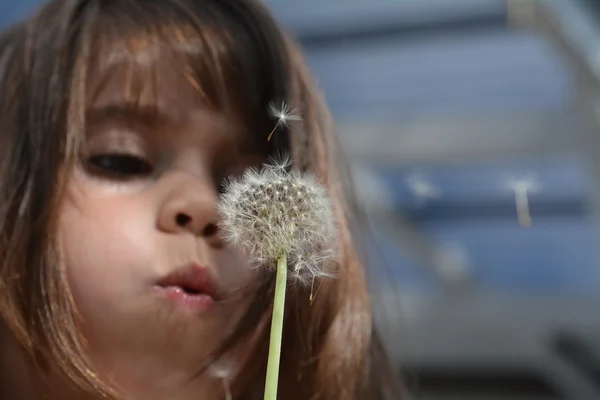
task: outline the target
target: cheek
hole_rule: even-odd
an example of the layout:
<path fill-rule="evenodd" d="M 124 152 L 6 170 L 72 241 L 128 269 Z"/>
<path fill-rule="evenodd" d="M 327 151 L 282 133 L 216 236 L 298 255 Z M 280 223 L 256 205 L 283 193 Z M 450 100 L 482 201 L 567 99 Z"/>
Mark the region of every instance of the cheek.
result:
<path fill-rule="evenodd" d="M 216 264 L 218 268 L 219 279 L 226 287 L 235 288 L 249 284 L 258 280 L 263 272 L 262 270 L 251 267 L 247 260 L 248 258 L 241 252 L 234 249 L 228 249 L 220 253 L 217 259 Z"/>
<path fill-rule="evenodd" d="M 66 202 L 61 211 L 59 231 L 63 251 L 65 266 L 74 294 L 80 302 L 96 302 L 119 294 L 133 291 L 130 283 L 136 282 L 135 275 L 140 273 L 139 269 L 130 267 L 144 265 L 150 257 L 152 244 L 144 234 L 145 230 L 139 228 L 141 216 L 124 212 L 128 208 L 106 201 L 89 199 L 75 202 Z"/>

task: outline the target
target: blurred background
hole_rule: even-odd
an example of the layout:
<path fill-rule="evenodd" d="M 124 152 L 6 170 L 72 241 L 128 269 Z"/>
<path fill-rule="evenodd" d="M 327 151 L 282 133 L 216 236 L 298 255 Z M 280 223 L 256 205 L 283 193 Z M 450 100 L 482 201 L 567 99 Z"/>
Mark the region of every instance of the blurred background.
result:
<path fill-rule="evenodd" d="M 282 24 L 297 37 L 334 113 L 342 140 L 353 167 L 361 203 L 369 213 L 373 235 L 373 291 L 383 299 L 377 305 L 378 317 L 413 397 L 425 400 L 495 400 L 600 399 L 600 7 L 592 0 L 266 0 Z M 0 0 L 0 27 L 29 12 L 40 0 Z"/>

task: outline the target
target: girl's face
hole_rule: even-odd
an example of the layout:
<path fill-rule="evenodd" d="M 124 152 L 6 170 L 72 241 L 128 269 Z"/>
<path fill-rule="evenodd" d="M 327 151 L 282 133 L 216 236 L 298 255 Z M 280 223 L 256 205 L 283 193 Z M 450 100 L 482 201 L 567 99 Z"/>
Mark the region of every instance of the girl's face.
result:
<path fill-rule="evenodd" d="M 247 299 L 232 297 L 231 292 L 255 281 L 257 272 L 248 267 L 243 256 L 223 243 L 217 231 L 219 189 L 223 179 L 265 161 L 265 155 L 252 150 L 248 132 L 224 115 L 208 109 L 197 87 L 165 64 L 159 68 L 159 80 L 143 86 L 139 96 L 132 102 L 125 89 L 130 76 L 116 68 L 95 92 L 88 113 L 84 163 L 76 168 L 69 185 L 69 194 L 61 209 L 60 232 L 66 271 L 76 304 L 83 320 L 83 329 L 90 346 L 92 359 L 107 377 L 136 399 L 176 399 L 197 398 L 207 381 L 193 379 L 209 352 L 215 348 L 246 309 Z"/>

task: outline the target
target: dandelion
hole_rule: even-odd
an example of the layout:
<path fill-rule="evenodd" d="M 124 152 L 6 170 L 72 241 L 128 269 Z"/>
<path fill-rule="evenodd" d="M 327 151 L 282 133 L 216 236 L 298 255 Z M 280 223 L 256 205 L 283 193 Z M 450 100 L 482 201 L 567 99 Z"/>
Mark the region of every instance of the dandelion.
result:
<path fill-rule="evenodd" d="M 302 119 L 300 115 L 296 113 L 299 111 L 296 109 L 290 109 L 289 105 L 283 101 L 278 106 L 273 102 L 269 103 L 268 110 L 271 117 L 276 119 L 277 121 L 275 126 L 268 136 L 267 140 L 270 141 L 272 136 L 278 127 L 282 126 L 288 127 L 290 121 L 298 121 Z"/>
<path fill-rule="evenodd" d="M 289 280 L 310 286 L 315 279 L 334 276 L 329 267 L 336 255 L 335 242 L 337 231 L 335 225 L 332 206 L 325 189 L 312 174 L 299 172 L 290 168 L 291 162 L 287 157 L 264 166 L 260 171 L 252 169 L 247 170 L 240 179 L 231 180 L 227 183 L 220 205 L 220 212 L 223 218 L 221 226 L 225 239 L 245 251 L 254 267 L 276 268 L 276 281 L 265 395 L 265 400 L 276 400 L 286 286 Z"/>
<path fill-rule="evenodd" d="M 226 240 L 245 251 L 254 267 L 274 266 L 284 252 L 288 260 L 290 278 L 306 285 L 310 284 L 317 278 L 333 276 L 327 266 L 336 253 L 333 243 L 336 237 L 336 230 L 332 206 L 325 189 L 312 174 L 288 169 L 291 164 L 290 159 L 282 156 L 281 160 L 264 165 L 262 170 L 248 169 L 240 179 L 228 181 L 220 205 L 220 212 L 223 218 L 221 227 Z"/>

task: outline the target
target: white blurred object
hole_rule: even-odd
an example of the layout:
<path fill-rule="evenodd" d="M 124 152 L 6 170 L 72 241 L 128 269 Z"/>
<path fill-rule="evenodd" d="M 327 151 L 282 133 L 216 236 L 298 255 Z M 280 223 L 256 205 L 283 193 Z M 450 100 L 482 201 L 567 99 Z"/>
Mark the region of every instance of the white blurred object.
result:
<path fill-rule="evenodd" d="M 515 194 L 515 198 L 518 221 L 521 226 L 527 228 L 531 226 L 532 220 L 529 204 L 529 194 L 539 192 L 542 186 L 534 175 L 530 174 L 529 176 L 516 180 L 510 181 L 508 184 Z"/>
<path fill-rule="evenodd" d="M 469 255 L 466 249 L 458 243 L 446 243 L 439 246 L 435 255 L 436 263 L 436 270 L 439 276 L 447 283 L 453 285 L 461 285 L 470 281 L 472 274 Z"/>
<path fill-rule="evenodd" d="M 428 180 L 423 176 L 416 174 L 409 177 L 408 184 L 418 203 L 425 203 L 427 200 L 440 197 L 440 190 L 435 186 Z"/>
<path fill-rule="evenodd" d="M 355 162 L 352 166 L 352 175 L 354 180 L 356 191 L 356 195 L 360 204 L 364 206 L 368 211 L 375 210 L 391 212 L 392 208 L 391 194 L 389 189 L 380 177 L 366 165 Z"/>

